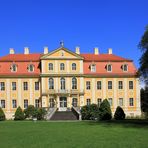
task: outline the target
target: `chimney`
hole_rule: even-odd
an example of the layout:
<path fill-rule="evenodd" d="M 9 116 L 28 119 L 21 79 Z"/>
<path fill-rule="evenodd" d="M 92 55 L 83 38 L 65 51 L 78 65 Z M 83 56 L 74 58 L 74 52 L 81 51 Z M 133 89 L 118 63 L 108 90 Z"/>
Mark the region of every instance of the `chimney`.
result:
<path fill-rule="evenodd" d="M 14 54 L 15 52 L 13 48 L 10 48 L 10 50 L 9 54 Z"/>
<path fill-rule="evenodd" d="M 44 47 L 44 54 L 48 54 L 48 47 Z"/>
<path fill-rule="evenodd" d="M 76 47 L 75 51 L 76 50 L 75 52 L 78 54 L 80 54 L 80 47 Z"/>
<path fill-rule="evenodd" d="M 30 48 L 26 47 L 24 49 L 24 54 L 29 54 L 29 49 Z"/>
<path fill-rule="evenodd" d="M 99 50 L 96 46 L 94 49 L 94 54 L 97 55 L 99 54 Z"/>
<path fill-rule="evenodd" d="M 112 54 L 112 48 L 108 48 L 108 54 Z"/>

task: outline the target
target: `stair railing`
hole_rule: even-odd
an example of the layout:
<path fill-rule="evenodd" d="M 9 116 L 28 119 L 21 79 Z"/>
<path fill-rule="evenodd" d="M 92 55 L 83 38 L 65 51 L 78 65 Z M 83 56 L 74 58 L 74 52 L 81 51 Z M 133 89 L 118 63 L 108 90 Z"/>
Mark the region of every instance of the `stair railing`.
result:
<path fill-rule="evenodd" d="M 72 111 L 75 115 L 77 118 L 77 119 L 81 121 L 82 119 L 81 111 L 79 107 L 76 107 L 72 106 Z"/>
<path fill-rule="evenodd" d="M 54 108 L 50 108 L 48 109 L 46 119 L 49 120 L 50 120 L 53 115 L 57 110 L 57 107 L 52 107 Z"/>

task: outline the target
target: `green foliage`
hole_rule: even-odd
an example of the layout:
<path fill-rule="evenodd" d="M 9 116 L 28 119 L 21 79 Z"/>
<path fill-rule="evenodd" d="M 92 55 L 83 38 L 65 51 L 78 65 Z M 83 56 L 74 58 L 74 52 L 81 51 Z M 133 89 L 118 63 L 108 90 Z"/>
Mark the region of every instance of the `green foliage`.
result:
<path fill-rule="evenodd" d="M 81 108 L 82 120 L 95 120 L 98 116 L 99 109 L 97 105 L 96 104 L 92 104 L 90 105 L 86 105 Z"/>
<path fill-rule="evenodd" d="M 21 108 L 20 106 L 19 106 L 16 111 L 14 117 L 15 115 L 14 120 L 24 120 L 25 118 L 24 113 Z"/>
<path fill-rule="evenodd" d="M 27 109 L 24 110 L 25 116 L 25 118 L 31 118 L 31 119 L 35 117 L 37 117 L 37 110 L 33 105 L 29 105 Z"/>
<path fill-rule="evenodd" d="M 107 99 L 103 100 L 104 101 L 100 104 L 99 113 L 99 118 L 97 119 L 102 120 L 110 120 L 112 118 L 112 114 L 111 110 L 110 105 Z"/>
<path fill-rule="evenodd" d="M 125 114 L 123 109 L 122 109 L 119 105 L 116 109 L 114 116 L 115 119 L 117 120 L 121 120 L 125 119 Z"/>
<path fill-rule="evenodd" d="M 4 121 L 5 120 L 5 116 L 4 112 L 0 106 L 0 121 Z"/>
<path fill-rule="evenodd" d="M 139 44 L 139 46 L 142 51 L 142 55 L 140 59 L 140 66 L 139 70 L 140 74 L 145 81 L 148 86 L 148 26 L 147 26 L 145 31 L 143 35 Z"/>
<path fill-rule="evenodd" d="M 37 110 L 37 119 L 40 120 L 44 120 L 44 116 L 45 116 L 47 112 L 44 108 L 40 108 L 38 109 Z"/>

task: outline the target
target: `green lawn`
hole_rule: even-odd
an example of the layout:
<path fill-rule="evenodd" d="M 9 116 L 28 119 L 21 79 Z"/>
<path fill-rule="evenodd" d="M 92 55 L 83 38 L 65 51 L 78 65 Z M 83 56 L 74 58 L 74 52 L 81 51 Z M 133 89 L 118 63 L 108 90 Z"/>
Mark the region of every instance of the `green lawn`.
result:
<path fill-rule="evenodd" d="M 38 148 L 57 148 L 55 147 L 62 148 L 94 148 L 92 147 L 101 148 L 148 148 L 148 123 L 124 123 L 104 122 L 106 123 L 101 122 L 97 123 L 93 122 L 45 122 L 47 121 L 39 122 L 25 121 L 21 122 L 13 121 L 7 121 L 3 122 L 0 122 L 0 148 Z"/>

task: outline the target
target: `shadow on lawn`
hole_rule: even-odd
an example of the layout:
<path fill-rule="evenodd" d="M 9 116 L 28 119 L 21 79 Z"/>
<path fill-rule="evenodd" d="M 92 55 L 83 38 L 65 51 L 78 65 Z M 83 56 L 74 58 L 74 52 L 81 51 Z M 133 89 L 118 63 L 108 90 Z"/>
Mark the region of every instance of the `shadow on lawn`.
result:
<path fill-rule="evenodd" d="M 98 125 L 98 124 L 103 126 L 108 127 L 120 126 L 128 128 L 128 127 L 131 128 L 131 127 L 138 128 L 147 128 L 148 130 L 148 120 L 134 119 L 127 119 L 123 120 L 117 120 L 103 121 L 88 121 L 88 124 L 93 125 Z"/>

